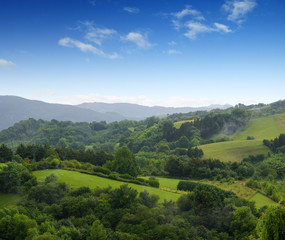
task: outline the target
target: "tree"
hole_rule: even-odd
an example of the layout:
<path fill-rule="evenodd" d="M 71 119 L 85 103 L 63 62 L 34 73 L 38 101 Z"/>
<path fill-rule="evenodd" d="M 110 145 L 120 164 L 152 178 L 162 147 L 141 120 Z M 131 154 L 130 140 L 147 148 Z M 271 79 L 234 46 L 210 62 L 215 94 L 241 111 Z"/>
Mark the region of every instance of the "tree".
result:
<path fill-rule="evenodd" d="M 237 208 L 233 214 L 233 217 L 230 226 L 230 228 L 233 233 L 235 237 L 235 239 L 242 239 L 250 235 L 252 231 L 256 226 L 257 222 L 256 218 L 252 213 L 250 207 L 244 206 L 242 207 Z"/>
<path fill-rule="evenodd" d="M 12 150 L 5 145 L 3 143 L 0 147 L 0 162 L 8 162 L 12 160 L 13 154 Z"/>
<path fill-rule="evenodd" d="M 117 150 L 115 154 L 114 167 L 115 171 L 122 174 L 128 174 L 132 176 L 137 176 L 138 172 L 137 173 L 137 168 L 135 164 L 134 157 L 131 151 L 125 146 L 123 146 Z"/>
<path fill-rule="evenodd" d="M 259 234 L 261 238 L 261 239 L 268 240 L 278 240 L 285 239 L 285 207 L 281 205 L 277 205 L 272 207 L 268 209 L 260 219 L 257 228 L 257 233 L 259 230 Z"/>
<path fill-rule="evenodd" d="M 106 240 L 107 238 L 107 234 L 105 229 L 104 228 L 104 227 L 99 220 L 95 220 L 92 225 L 90 235 L 87 239 L 88 240 Z"/>

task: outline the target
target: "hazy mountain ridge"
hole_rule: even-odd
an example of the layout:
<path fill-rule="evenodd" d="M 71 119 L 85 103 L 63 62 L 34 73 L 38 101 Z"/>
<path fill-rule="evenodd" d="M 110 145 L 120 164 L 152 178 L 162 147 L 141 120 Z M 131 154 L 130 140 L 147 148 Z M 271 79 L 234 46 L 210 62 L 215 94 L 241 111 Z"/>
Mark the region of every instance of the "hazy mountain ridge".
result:
<path fill-rule="evenodd" d="M 168 114 L 193 112 L 200 110 L 211 110 L 215 108 L 219 108 L 224 109 L 231 106 L 229 105 L 213 105 L 206 107 L 197 108 L 187 107 L 182 108 L 164 107 L 149 107 L 136 104 L 122 103 L 106 104 L 108 103 L 84 103 L 76 106 L 60 104 L 53 104 L 35 100 L 30 100 L 15 96 L 0 96 L 0 130 L 7 128 L 22 120 L 26 120 L 30 118 L 48 120 L 55 119 L 61 121 L 83 122 L 106 121 L 107 123 L 124 120 L 142 120 L 151 116 L 160 116 Z"/>
<path fill-rule="evenodd" d="M 19 97 L 13 96 L 0 96 L 0 129 L 5 129 L 22 120 L 26 120 L 30 118 L 38 119 L 49 120 L 55 119 L 61 121 L 83 122 L 104 121 L 109 122 L 120 121 L 126 118 L 116 113 L 101 113 L 86 109 L 80 108 L 76 106 L 57 104 L 52 104 L 34 100 L 30 100 Z"/>
<path fill-rule="evenodd" d="M 222 109 L 226 109 L 233 106 L 228 104 L 222 105 L 212 105 L 204 107 L 168 107 L 154 106 L 152 107 L 135 104 L 127 103 L 105 103 L 95 102 L 93 103 L 84 103 L 76 106 L 86 109 L 90 109 L 99 112 L 104 113 L 111 112 L 120 114 L 130 119 L 136 119 L 141 120 L 151 116 L 161 116 L 169 114 L 180 113 L 185 113 L 199 111 L 209 111 L 217 108 Z"/>

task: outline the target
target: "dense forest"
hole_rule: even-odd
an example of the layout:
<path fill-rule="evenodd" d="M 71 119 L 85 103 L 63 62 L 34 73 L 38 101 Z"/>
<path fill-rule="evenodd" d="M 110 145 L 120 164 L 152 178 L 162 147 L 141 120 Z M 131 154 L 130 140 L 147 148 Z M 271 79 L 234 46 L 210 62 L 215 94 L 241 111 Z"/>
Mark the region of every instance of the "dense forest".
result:
<path fill-rule="evenodd" d="M 123 121 L 108 124 L 104 122 L 78 123 L 28 119 L 0 132 L 0 194 L 18 194 L 22 199 L 17 205 L 0 210 L 0 239 L 124 239 L 280 239 L 285 239 L 284 217 L 285 187 L 282 183 L 285 176 L 285 148 L 284 133 L 274 139 L 264 139 L 263 143 L 271 151 L 269 155 L 258 154 L 249 156 L 237 162 L 223 162 L 217 159 L 205 159 L 203 151 L 198 147 L 204 144 L 231 140 L 224 136 L 230 136 L 245 126 L 256 113 L 240 107 L 223 111 L 217 110 L 209 113 L 199 112 L 177 116 L 172 115 L 165 118 L 150 117 L 142 121 Z M 42 182 L 34 176 L 33 171 L 46 169 L 63 169 L 101 177 L 122 182 L 120 188 L 101 188 L 91 189 L 87 187 L 72 188 L 66 183 L 57 181 L 56 175 L 50 175 Z M 254 189 L 278 203 L 273 207 L 256 208 L 254 202 L 246 200 L 231 192 L 209 185 L 198 182 L 200 179 L 223 182 L 244 181 L 247 187 Z M 159 188 L 161 183 L 154 176 L 160 176 L 181 179 L 177 187 L 182 193 L 177 202 L 163 200 L 159 203 L 159 196 L 151 194 L 147 191 L 138 192 L 127 185 L 128 183 Z M 222 138 L 211 138 L 220 133 Z M 153 176 L 148 179 L 141 176 Z"/>

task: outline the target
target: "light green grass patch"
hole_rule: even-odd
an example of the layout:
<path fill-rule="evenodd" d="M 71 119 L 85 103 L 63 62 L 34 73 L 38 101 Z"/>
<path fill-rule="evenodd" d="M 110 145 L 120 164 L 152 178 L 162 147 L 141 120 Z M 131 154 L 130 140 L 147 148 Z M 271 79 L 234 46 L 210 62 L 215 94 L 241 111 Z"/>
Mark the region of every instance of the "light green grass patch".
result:
<path fill-rule="evenodd" d="M 266 196 L 260 193 L 256 193 L 253 197 L 248 200 L 253 201 L 256 203 L 256 207 L 259 208 L 263 207 L 264 206 L 270 206 L 278 204 L 278 203 L 275 202 Z"/>
<path fill-rule="evenodd" d="M 193 122 L 195 120 L 186 120 L 182 121 L 176 122 L 175 121 L 174 126 L 177 130 L 178 129 L 180 128 L 183 123 L 189 122 Z"/>
<path fill-rule="evenodd" d="M 77 172 L 70 171 L 64 170 L 43 170 L 41 171 L 35 171 L 34 174 L 38 179 L 40 181 L 44 181 L 47 175 L 54 174 L 57 176 L 59 181 L 65 182 L 72 188 L 76 188 L 84 186 L 90 187 L 92 189 L 98 187 L 104 188 L 110 186 L 113 188 L 117 188 L 126 183 L 109 179 L 96 176 L 92 175 L 84 174 Z M 159 195 L 159 202 L 161 203 L 165 200 L 163 199 L 175 201 L 181 196 L 180 194 L 166 191 L 156 188 L 128 183 L 129 187 L 133 188 L 139 192 L 146 190 L 151 194 Z"/>
<path fill-rule="evenodd" d="M 249 155 L 253 155 L 262 154 L 267 155 L 269 151 L 269 149 L 265 146 L 263 144 L 262 140 L 246 140 L 242 141 L 232 141 L 215 143 L 198 146 L 203 150 L 204 154 L 204 159 L 210 159 L 208 158 L 218 159 L 222 161 L 226 161 L 235 162 L 241 161 L 246 157 Z"/>
<path fill-rule="evenodd" d="M 252 136 L 257 140 L 269 139 L 273 139 L 277 137 L 282 133 L 285 133 L 285 114 L 279 114 L 275 115 L 263 118 L 251 119 L 246 127 L 240 131 L 234 136 L 234 140 L 246 140 L 247 136 Z"/>
<path fill-rule="evenodd" d="M 22 198 L 19 195 L 15 194 L 4 194 L 0 193 L 0 208 L 8 207 L 11 206 L 16 205 L 16 203 Z"/>

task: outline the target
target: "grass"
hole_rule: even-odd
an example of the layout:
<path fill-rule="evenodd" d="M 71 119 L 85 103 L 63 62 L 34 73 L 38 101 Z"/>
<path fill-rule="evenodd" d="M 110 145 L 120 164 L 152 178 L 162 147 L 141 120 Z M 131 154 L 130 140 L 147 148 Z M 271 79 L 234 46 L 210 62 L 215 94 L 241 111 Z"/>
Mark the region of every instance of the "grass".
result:
<path fill-rule="evenodd" d="M 174 126 L 177 130 L 178 129 L 180 128 L 183 123 L 189 122 L 193 122 L 195 120 L 186 120 L 182 121 L 176 122 L 175 121 Z"/>
<path fill-rule="evenodd" d="M 234 136 L 234 140 L 246 140 L 247 136 L 252 136 L 259 140 L 268 139 L 272 139 L 279 136 L 281 133 L 285 133 L 285 114 L 278 114 L 276 115 L 275 115 L 263 118 L 254 119 L 250 120 L 249 124 L 243 129 Z"/>
<path fill-rule="evenodd" d="M 256 193 L 252 198 L 250 198 L 251 201 L 255 201 L 257 209 L 258 208 L 260 208 L 264 206 L 270 206 L 278 204 L 266 196 L 260 193 Z"/>
<path fill-rule="evenodd" d="M 228 182 L 223 183 L 218 181 L 202 180 L 196 182 L 212 185 L 224 190 L 233 192 L 238 196 L 248 200 L 253 201 L 256 203 L 256 208 L 260 208 L 264 206 L 269 206 L 277 204 L 276 202 L 252 189 L 248 187 L 246 187 L 244 182 L 242 181 L 237 181 L 233 183 L 226 183 Z M 176 190 L 180 179 L 173 179 L 167 178 L 157 177 L 160 183 L 161 188 L 167 188 L 171 189 Z"/>
<path fill-rule="evenodd" d="M 270 150 L 265 146 L 263 144 L 261 140 L 246 140 L 242 141 L 231 141 L 215 143 L 198 146 L 203 150 L 204 154 L 204 159 L 212 158 L 214 159 L 218 159 L 222 161 L 227 161 L 234 162 L 243 161 L 241 160 L 249 155 L 265 154 L 266 156 Z"/>
<path fill-rule="evenodd" d="M 12 206 L 16 204 L 20 199 L 21 197 L 19 195 L 15 194 L 4 194 L 0 193 L 0 209 L 6 207 Z"/>
<path fill-rule="evenodd" d="M 76 188 L 84 186 L 87 186 L 91 188 L 101 187 L 102 188 L 110 186 L 113 188 L 117 188 L 126 183 L 117 181 L 96 176 L 92 175 L 84 174 L 76 172 L 64 170 L 44 170 L 40 171 L 35 171 L 34 174 L 38 179 L 40 181 L 44 181 L 45 177 L 51 174 L 55 174 L 58 178 L 59 181 L 65 182 L 72 188 Z M 128 183 L 129 187 L 130 187 L 140 192 L 147 190 L 150 194 L 154 194 L 160 196 L 159 202 L 161 203 L 165 200 L 163 199 L 175 201 L 180 197 L 180 194 L 155 188 Z"/>
<path fill-rule="evenodd" d="M 263 139 L 273 139 L 278 136 L 282 133 L 285 133 L 285 114 L 279 114 L 271 116 L 262 118 L 252 119 L 249 121 L 248 125 L 232 137 L 234 141 L 229 141 L 209 144 L 200 146 L 204 153 L 204 159 L 211 158 L 218 159 L 222 161 L 229 161 L 233 162 L 240 161 L 249 155 L 263 154 L 266 155 L 270 151 L 267 147 L 263 145 Z M 252 140 L 246 140 L 248 136 L 252 136 L 256 139 Z"/>

